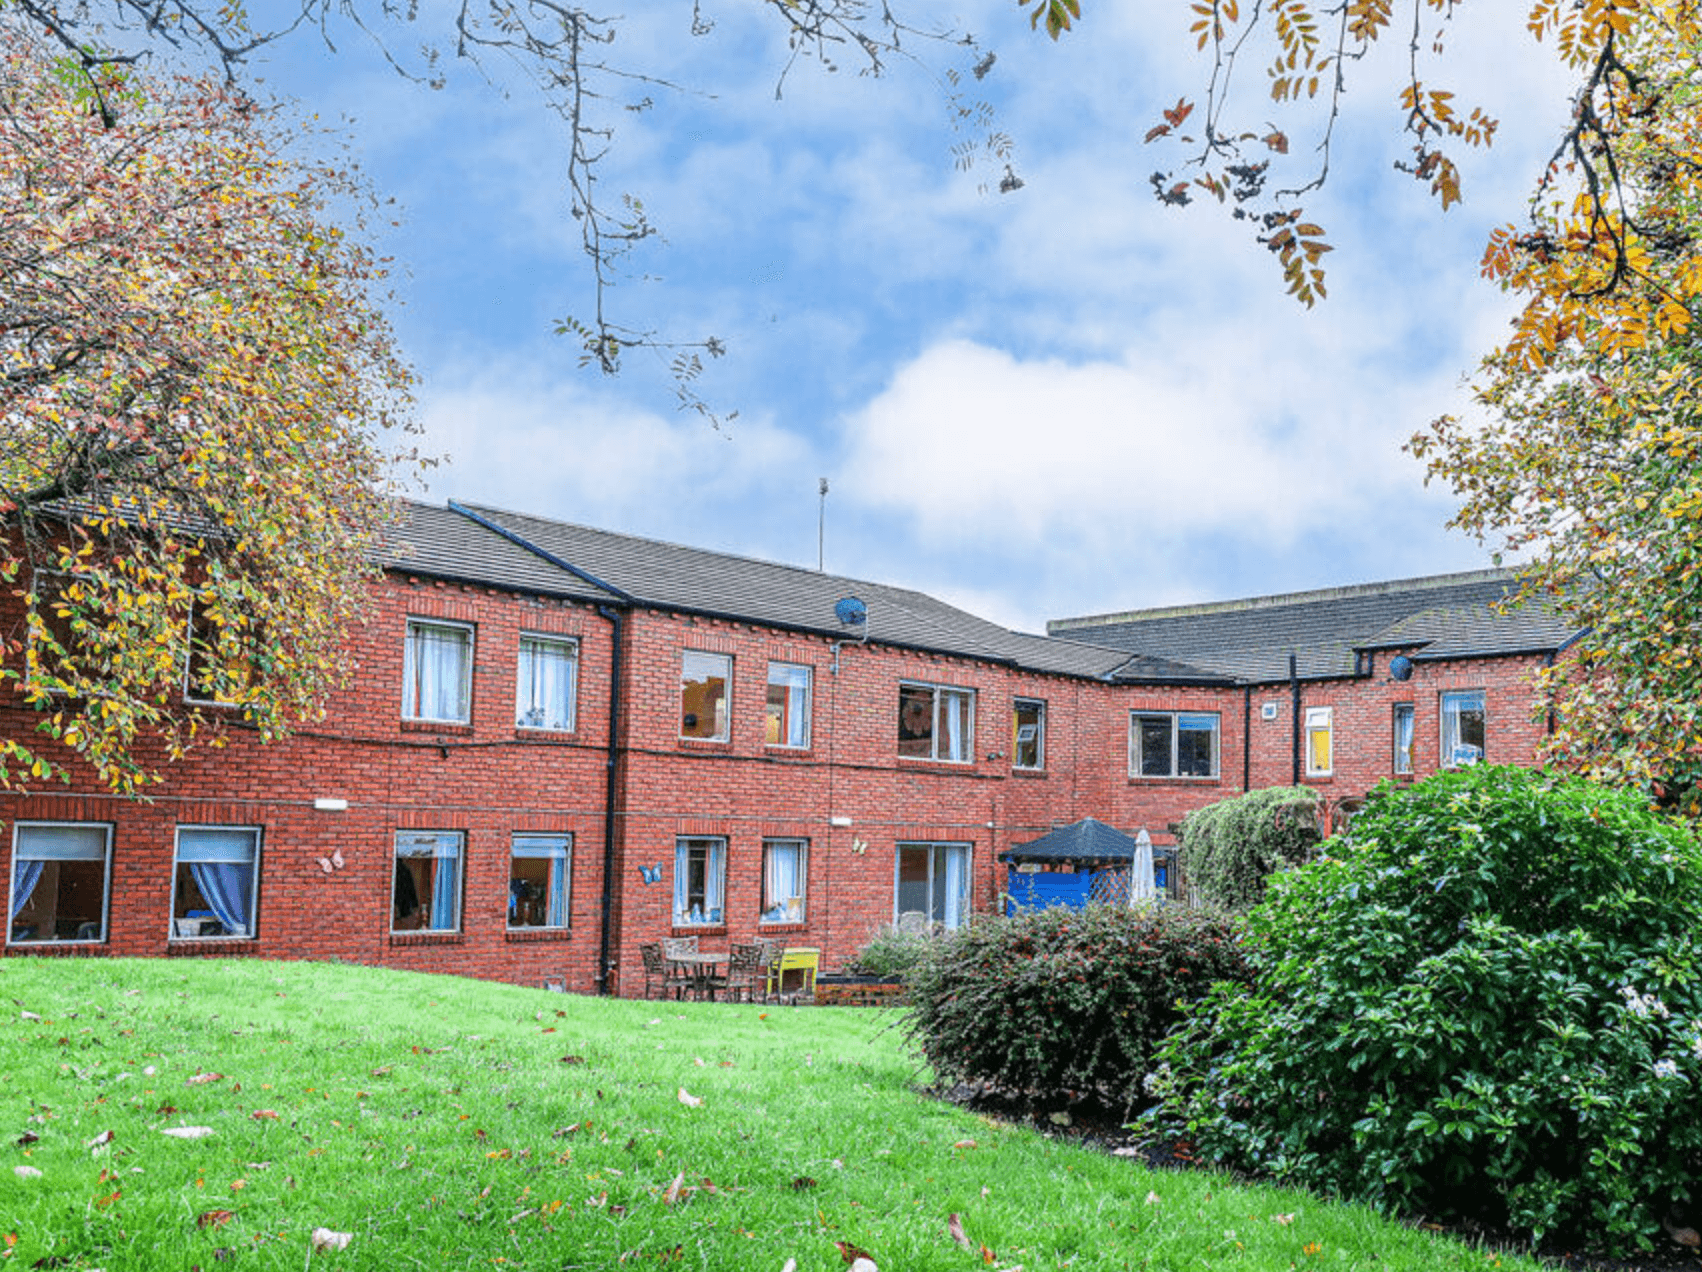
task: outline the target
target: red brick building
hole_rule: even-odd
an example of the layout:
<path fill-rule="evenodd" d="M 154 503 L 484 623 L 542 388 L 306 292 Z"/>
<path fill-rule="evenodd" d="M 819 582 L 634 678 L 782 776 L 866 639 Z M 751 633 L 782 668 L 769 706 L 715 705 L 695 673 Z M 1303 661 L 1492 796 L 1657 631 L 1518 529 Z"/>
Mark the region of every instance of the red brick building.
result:
<path fill-rule="evenodd" d="M 1531 715 L 1528 671 L 1564 648 L 1570 631 L 1543 612 L 1492 613 L 1509 580 L 1489 573 L 1057 622 L 1048 637 L 1017 634 L 914 591 L 485 509 L 414 505 L 355 644 L 359 671 L 318 722 L 284 742 L 260 746 L 235 729 L 232 745 L 180 761 L 148 804 L 88 788 L 8 798 L 0 860 L 8 886 L 7 954 L 331 958 L 623 994 L 642 988 L 637 946 L 670 933 L 696 933 L 708 949 L 764 934 L 821 950 L 824 968 L 841 967 L 881 924 L 915 910 L 948 927 L 994 905 L 1006 882 L 997 854 L 1085 816 L 1167 843 L 1169 826 L 1190 809 L 1259 786 L 1305 781 L 1337 804 L 1388 776 L 1477 759 L 1529 763 L 1543 728 Z M 28 730 L 29 712 L 14 709 L 4 727 Z"/>

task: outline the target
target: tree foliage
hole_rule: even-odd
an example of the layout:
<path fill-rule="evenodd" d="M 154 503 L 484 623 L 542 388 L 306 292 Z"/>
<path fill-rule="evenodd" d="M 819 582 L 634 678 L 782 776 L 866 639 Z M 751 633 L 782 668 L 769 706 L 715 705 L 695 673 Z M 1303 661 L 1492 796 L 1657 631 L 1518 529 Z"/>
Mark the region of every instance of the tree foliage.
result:
<path fill-rule="evenodd" d="M 282 128 L 227 85 L 70 64 L 12 24 L 0 34 L 0 520 L 0 568 L 13 602 L 0 689 L 36 714 L 38 738 L 0 737 L 0 784 L 69 775 L 73 752 L 109 787 L 133 792 L 157 778 L 159 764 L 238 717 L 267 737 L 308 715 L 348 668 L 343 629 L 358 614 L 389 513 L 385 430 L 406 422 L 408 378 L 370 293 L 381 274 L 370 253 L 327 220 L 325 200 L 359 192 L 346 174 L 285 163 Z"/>
<path fill-rule="evenodd" d="M 1232 912 L 1244 912 L 1264 898 L 1269 876 L 1299 866 L 1313 854 L 1319 841 L 1317 792 L 1309 788 L 1271 787 L 1216 802 L 1186 815 L 1179 832 L 1181 864 L 1186 878 L 1204 901 Z"/>
<path fill-rule="evenodd" d="M 1486 420 L 1440 419 L 1411 446 L 1463 499 L 1454 523 L 1510 553 L 1534 555 L 1524 574 L 1524 595 L 1559 604 L 1587 633 L 1543 680 L 1558 723 L 1552 755 L 1600 777 L 1634 782 L 1693 816 L 1702 814 L 1702 351 L 1693 319 L 1702 300 L 1702 88 L 1695 79 L 1702 34 L 1695 25 L 1645 18 L 1615 45 L 1616 65 L 1584 112 L 1602 136 L 1597 153 L 1611 154 L 1620 195 L 1613 207 L 1601 208 L 1588 179 L 1568 198 L 1550 197 L 1526 234 L 1497 236 L 1485 268 L 1525 302 L 1510 339 L 1483 363 L 1476 394 Z"/>

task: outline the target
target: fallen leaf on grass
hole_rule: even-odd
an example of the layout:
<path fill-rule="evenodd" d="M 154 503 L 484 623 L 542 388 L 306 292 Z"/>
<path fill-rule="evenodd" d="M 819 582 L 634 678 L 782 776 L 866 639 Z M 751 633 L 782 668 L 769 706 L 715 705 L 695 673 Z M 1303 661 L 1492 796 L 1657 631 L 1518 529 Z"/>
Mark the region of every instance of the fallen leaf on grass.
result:
<path fill-rule="evenodd" d="M 15 1141 L 15 1145 L 21 1148 L 40 1141 L 40 1136 L 32 1132 L 25 1132 Z"/>
<path fill-rule="evenodd" d="M 1159 1203 L 1160 1199 L 1159 1195 L 1154 1191 L 1149 1191 L 1145 1200 L 1147 1205 L 1155 1205 Z"/>
<path fill-rule="evenodd" d="M 972 1139 L 964 1139 L 955 1142 L 952 1147 L 958 1150 L 967 1150 L 979 1148 L 976 1140 Z"/>
<path fill-rule="evenodd" d="M 275 1111 L 268 1109 L 260 1109 L 254 1111 L 250 1116 L 255 1120 L 276 1120 L 279 1116 Z"/>
<path fill-rule="evenodd" d="M 698 1107 L 702 1105 L 703 1101 L 700 1097 L 692 1096 L 685 1088 L 681 1087 L 678 1092 L 678 1102 L 689 1107 Z"/>
<path fill-rule="evenodd" d="M 997 1256 L 990 1248 L 983 1244 L 979 1248 L 984 1264 L 989 1265 L 995 1264 L 997 1260 Z"/>
<path fill-rule="evenodd" d="M 860 1260 L 873 1264 L 872 1256 L 866 1251 L 849 1242 L 835 1240 L 834 1244 L 846 1263 L 854 1265 Z"/>
<path fill-rule="evenodd" d="M 877 1265 L 870 1259 L 866 1257 L 859 1257 L 850 1264 L 849 1272 L 879 1272 Z"/>
<path fill-rule="evenodd" d="M 583 1065 L 587 1062 L 581 1055 L 566 1055 L 561 1058 L 561 1063 L 567 1065 Z"/>
<path fill-rule="evenodd" d="M 795 1191 L 800 1192 L 812 1189 L 818 1186 L 818 1181 L 812 1177 L 806 1176 L 801 1176 L 794 1179 L 791 1184 L 791 1188 Z"/>
<path fill-rule="evenodd" d="M 199 1071 L 186 1079 L 186 1084 L 195 1085 L 205 1084 L 223 1080 L 224 1075 L 209 1071 Z"/>
<path fill-rule="evenodd" d="M 197 1216 L 196 1223 L 198 1228 L 206 1229 L 220 1227 L 229 1222 L 234 1216 L 234 1212 L 227 1209 L 217 1209 L 204 1212 Z"/>
<path fill-rule="evenodd" d="M 108 1128 L 86 1142 L 85 1147 L 94 1150 L 110 1144 L 114 1137 L 114 1133 Z"/>
<path fill-rule="evenodd" d="M 311 1237 L 311 1249 L 314 1254 L 342 1250 L 350 1244 L 353 1234 L 334 1231 L 323 1227 L 314 1228 Z"/>
<path fill-rule="evenodd" d="M 43 1017 L 32 1011 L 25 1010 L 20 1012 L 20 1018 L 25 1021 L 36 1022 L 41 1022 Z"/>
<path fill-rule="evenodd" d="M 673 1205 L 690 1195 L 691 1189 L 684 1185 L 683 1171 L 678 1173 L 668 1187 L 661 1196 L 662 1203 L 666 1205 Z"/>
<path fill-rule="evenodd" d="M 212 1128 L 201 1126 L 178 1127 L 162 1128 L 162 1134 L 176 1138 L 188 1140 L 197 1140 L 214 1134 Z"/>
<path fill-rule="evenodd" d="M 971 1248 L 971 1244 L 964 1231 L 959 1213 L 953 1212 L 948 1217 L 948 1233 L 956 1244 L 965 1249 Z"/>
<path fill-rule="evenodd" d="M 19 1165 L 13 1168 L 15 1176 L 25 1179 L 42 1177 L 42 1173 L 38 1168 L 27 1165 Z"/>
<path fill-rule="evenodd" d="M 788 1258 L 782 1268 L 780 1272 L 796 1272 L 797 1264 L 795 1258 Z"/>
<path fill-rule="evenodd" d="M 1272 1221 L 1281 1226 L 1287 1226 L 1293 1223 L 1296 1216 L 1292 1213 L 1276 1214 L 1271 1216 Z"/>

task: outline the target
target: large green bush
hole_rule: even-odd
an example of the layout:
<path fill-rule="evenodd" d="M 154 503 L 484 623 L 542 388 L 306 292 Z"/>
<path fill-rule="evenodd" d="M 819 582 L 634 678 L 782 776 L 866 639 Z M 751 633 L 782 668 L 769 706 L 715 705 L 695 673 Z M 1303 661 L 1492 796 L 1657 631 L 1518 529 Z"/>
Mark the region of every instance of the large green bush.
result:
<path fill-rule="evenodd" d="M 1268 876 L 1300 865 L 1312 855 L 1319 841 L 1316 792 L 1307 788 L 1273 787 L 1250 792 L 1206 806 L 1187 815 L 1179 827 L 1180 859 L 1185 876 L 1206 903 L 1237 912 L 1245 911 L 1264 897 Z"/>
<path fill-rule="evenodd" d="M 1559 1231 L 1616 1251 L 1647 1245 L 1670 1212 L 1692 1213 L 1702 1181 L 1702 852 L 1691 830 L 1657 817 L 1636 795 L 1532 771 L 1480 766 L 1377 795 L 1322 860 L 1274 880 L 1271 895 L 1247 920 L 1256 987 L 1219 987 L 1167 1044 L 1151 1085 L 1165 1097 L 1158 1119 L 1191 1136 L 1202 1157 L 1375 1203 L 1386 1210 L 1480 1219 L 1538 1236 Z"/>
<path fill-rule="evenodd" d="M 917 968 L 910 981 L 909 1034 L 941 1078 L 987 1083 L 1011 1091 L 1039 1094 L 1094 1092 L 1118 1102 L 1133 1097 L 1153 1061 L 1154 1047 L 1178 1019 L 1177 1002 L 1203 993 L 1215 979 L 1246 976 L 1235 923 L 1229 918 L 1172 906 L 1134 908 L 1093 904 L 1079 910 L 1059 907 L 983 919 L 940 940 L 933 956 Z"/>
<path fill-rule="evenodd" d="M 907 932 L 888 924 L 880 927 L 859 950 L 850 962 L 851 970 L 859 974 L 884 977 L 896 980 L 905 980 L 913 973 L 916 967 L 931 955 L 938 940 L 931 932 Z"/>

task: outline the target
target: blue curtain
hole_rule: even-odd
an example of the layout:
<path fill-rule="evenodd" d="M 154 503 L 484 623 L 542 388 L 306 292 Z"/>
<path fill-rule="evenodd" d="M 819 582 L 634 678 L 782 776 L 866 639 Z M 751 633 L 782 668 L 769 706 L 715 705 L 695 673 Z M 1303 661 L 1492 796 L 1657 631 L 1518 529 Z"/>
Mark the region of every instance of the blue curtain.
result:
<path fill-rule="evenodd" d="M 14 869 L 13 898 L 11 908 L 11 917 L 15 918 L 29 901 L 44 869 L 45 863 L 41 861 L 27 860 L 17 860 Z"/>
<path fill-rule="evenodd" d="M 568 885 L 567 854 L 564 848 L 552 855 L 550 865 L 548 905 L 545 922 L 549 927 L 566 927 L 568 922 L 567 903 Z"/>
<path fill-rule="evenodd" d="M 430 927 L 434 930 L 455 931 L 457 924 L 458 874 L 457 844 L 440 839 L 436 850 L 433 873 Z"/>
<path fill-rule="evenodd" d="M 218 862 L 193 862 L 191 869 L 197 887 L 226 930 L 227 934 L 245 936 L 249 934 L 249 899 L 251 891 L 252 867 L 246 863 Z"/>

